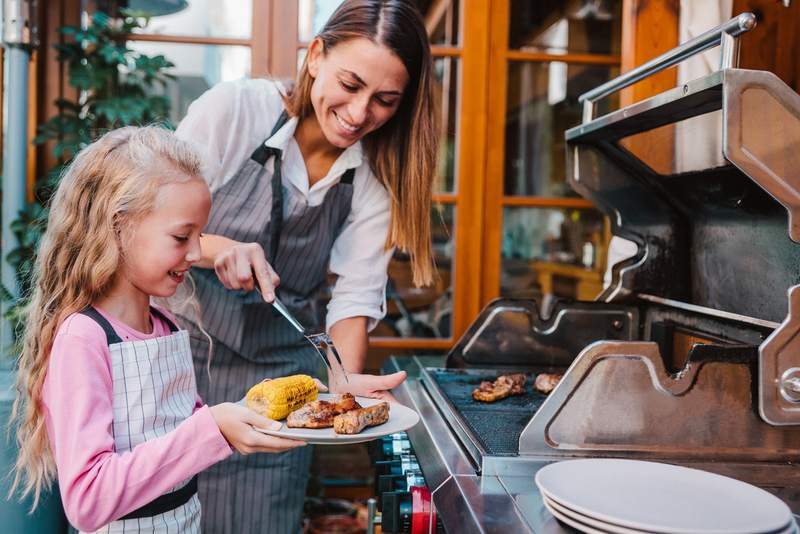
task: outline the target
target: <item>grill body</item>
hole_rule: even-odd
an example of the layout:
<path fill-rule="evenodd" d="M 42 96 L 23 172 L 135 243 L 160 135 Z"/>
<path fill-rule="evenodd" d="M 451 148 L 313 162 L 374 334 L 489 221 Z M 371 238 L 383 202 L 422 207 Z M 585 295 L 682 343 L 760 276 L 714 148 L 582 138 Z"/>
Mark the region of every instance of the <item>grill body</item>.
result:
<path fill-rule="evenodd" d="M 613 234 L 636 242 L 638 253 L 613 267 L 611 285 L 593 302 L 559 302 L 547 317 L 540 316 L 536 302 L 500 299 L 488 305 L 445 358 L 393 358 L 387 367 L 408 370 L 410 378 L 398 391 L 399 398 L 419 410 L 423 422 L 408 432 L 445 529 L 461 532 L 562 532 L 544 507 L 533 480 L 536 471 L 549 462 L 582 457 L 640 458 L 701 468 L 756 484 L 781 497 L 798 514 L 800 509 L 800 365 L 800 97 L 770 72 L 727 68 L 602 117 L 591 118 L 567 132 L 567 176 L 573 188 L 609 216 Z M 563 380 L 547 398 L 533 393 L 490 406 L 477 404 L 468 396 L 482 379 L 517 372 L 564 372 Z M 680 157 L 677 141 L 683 131 L 703 129 L 716 141 L 695 157 Z M 649 138 L 652 147 L 676 146 L 665 162 L 638 148 Z"/>

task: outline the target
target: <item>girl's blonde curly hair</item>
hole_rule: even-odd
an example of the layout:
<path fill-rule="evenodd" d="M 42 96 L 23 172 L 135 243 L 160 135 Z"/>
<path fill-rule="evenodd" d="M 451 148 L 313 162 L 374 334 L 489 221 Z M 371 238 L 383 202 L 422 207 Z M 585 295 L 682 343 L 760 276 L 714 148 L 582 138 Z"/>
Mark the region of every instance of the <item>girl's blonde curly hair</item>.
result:
<path fill-rule="evenodd" d="M 59 326 L 70 315 L 88 307 L 111 288 L 122 259 L 119 244 L 119 233 L 154 208 L 158 188 L 165 183 L 202 179 L 202 159 L 188 143 L 179 139 L 170 131 L 158 126 L 122 128 L 109 132 L 79 152 L 65 173 L 52 200 L 47 227 L 40 244 L 32 273 L 32 294 L 24 315 L 24 329 L 16 383 L 17 394 L 12 412 L 11 425 L 17 424 L 16 437 L 19 448 L 11 494 L 20 489 L 21 498 L 33 493 L 33 510 L 37 506 L 42 490 L 49 488 L 56 476 L 56 467 L 47 435 L 41 397 L 52 345 Z"/>

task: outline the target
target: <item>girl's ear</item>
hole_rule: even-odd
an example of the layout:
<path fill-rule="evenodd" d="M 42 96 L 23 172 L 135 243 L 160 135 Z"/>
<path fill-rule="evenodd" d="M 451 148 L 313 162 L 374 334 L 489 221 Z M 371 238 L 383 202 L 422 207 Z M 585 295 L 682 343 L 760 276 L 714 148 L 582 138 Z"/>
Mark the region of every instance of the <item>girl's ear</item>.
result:
<path fill-rule="evenodd" d="M 309 75 L 313 78 L 316 78 L 319 70 L 319 65 L 324 53 L 324 48 L 322 40 L 317 36 L 309 45 L 307 53 L 307 67 Z"/>

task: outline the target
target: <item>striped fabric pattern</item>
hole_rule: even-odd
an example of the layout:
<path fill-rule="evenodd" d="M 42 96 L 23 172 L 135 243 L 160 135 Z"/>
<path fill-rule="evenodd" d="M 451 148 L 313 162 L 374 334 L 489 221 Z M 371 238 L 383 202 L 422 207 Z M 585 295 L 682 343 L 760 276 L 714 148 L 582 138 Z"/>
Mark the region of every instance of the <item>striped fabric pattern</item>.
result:
<path fill-rule="evenodd" d="M 146 441 L 162 436 L 173 430 L 183 421 L 192 415 L 195 403 L 196 385 L 188 332 L 181 330 L 170 335 L 151 339 L 116 343 L 109 346 L 113 386 L 113 423 L 112 427 L 116 453 L 123 453 Z M 184 505 L 171 511 L 151 517 L 115 521 L 95 532 L 108 534 L 145 532 L 150 533 L 200 534 L 200 500 L 196 495 Z M 188 479 L 168 491 L 173 491 L 188 483 Z"/>
<path fill-rule="evenodd" d="M 193 270 L 204 328 L 214 341 L 210 380 L 206 370 L 209 349 L 207 340 L 187 316 L 182 319 L 192 330 L 191 341 L 200 396 L 209 404 L 240 400 L 252 385 L 264 379 L 301 373 L 319 376 L 318 357 L 310 344 L 254 292 L 248 294 L 225 289 L 212 270 L 197 269 Z M 271 534 L 298 533 L 311 459 L 311 446 L 279 454 L 235 455 L 200 474 L 198 490 L 203 507 L 202 532 L 217 534 L 238 534 L 246 532 L 267 532 Z M 353 192 L 352 171 L 347 171 L 343 179 L 329 190 L 321 204 L 310 207 L 301 200 L 285 202 L 288 195 L 284 193 L 283 218 L 276 258 L 267 258 L 281 278 L 279 294 L 282 301 L 307 328 L 319 327 L 314 297 L 326 280 L 331 248 L 350 212 Z M 257 159 L 258 148 L 232 179 L 214 193 L 211 212 L 205 232 L 224 236 L 242 242 L 258 242 L 266 252 L 270 250 L 270 215 L 272 203 L 272 183 L 266 166 L 280 164 L 281 158 L 278 150 L 262 165 Z M 272 134 L 283 124 L 279 121 Z M 276 169 L 272 177 L 281 175 Z"/>
<path fill-rule="evenodd" d="M 204 533 L 235 534 L 246 532 L 260 532 L 274 534 L 295 533 L 299 531 L 306 486 L 311 462 L 312 447 L 308 446 L 301 449 L 277 454 L 232 455 L 229 459 L 211 467 L 199 475 L 198 490 L 203 507 L 202 525 Z M 198 386 L 205 403 L 214 404 L 243 398 L 249 387 L 267 377 L 276 377 L 299 373 L 318 374 L 318 358 L 310 348 L 281 351 L 276 356 L 274 363 L 260 363 L 245 359 L 219 342 L 215 342 L 210 367 L 210 380 L 206 368 L 208 353 L 208 341 L 199 331 L 191 336 Z"/>
<path fill-rule="evenodd" d="M 349 214 L 353 191 L 352 184 L 339 183 L 328 191 L 322 204 L 310 207 L 300 202 L 286 204 L 277 258 L 267 258 L 281 278 L 279 289 L 281 300 L 303 324 L 310 327 L 318 322 L 313 296 L 325 282 L 331 250 L 334 241 Z M 212 270 L 195 268 L 192 273 L 197 286 L 197 296 L 201 305 L 203 326 L 217 339 L 246 358 L 254 358 L 265 349 L 296 347 L 304 343 L 303 338 L 284 320 L 275 321 L 275 313 L 270 305 L 265 304 L 257 293 L 232 292 L 224 288 Z M 268 180 L 262 179 L 263 167 L 251 159 L 244 164 L 238 175 L 215 193 L 206 233 L 222 235 L 241 242 L 258 242 L 266 251 L 270 250 L 269 214 L 272 195 Z M 253 198 L 263 198 L 259 207 L 251 205 Z"/>

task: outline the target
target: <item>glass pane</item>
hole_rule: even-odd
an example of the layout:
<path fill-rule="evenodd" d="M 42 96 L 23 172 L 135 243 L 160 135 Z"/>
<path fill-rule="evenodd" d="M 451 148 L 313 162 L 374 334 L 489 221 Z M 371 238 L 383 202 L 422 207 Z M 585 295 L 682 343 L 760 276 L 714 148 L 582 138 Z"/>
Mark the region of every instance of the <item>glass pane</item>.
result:
<path fill-rule="evenodd" d="M 579 53 L 608 54 L 618 55 L 620 51 L 622 0 L 549 0 L 545 1 L 511 0 L 509 15 L 509 48 L 542 52 L 554 54 Z"/>
<path fill-rule="evenodd" d="M 593 300 L 602 290 L 603 272 L 607 247 L 604 241 L 603 216 L 597 210 L 589 209 L 506 207 L 504 211 L 501 256 L 501 296 L 534 299 L 545 307 L 556 297 Z"/>
<path fill-rule="evenodd" d="M 251 35 L 252 21 L 252 0 L 227 0 L 223 2 L 216 0 L 192 0 L 182 9 L 174 13 L 152 17 L 149 25 L 144 33 L 201 37 L 230 38 L 236 38 L 249 39 Z M 146 11 L 152 2 L 147 2 L 131 0 L 128 7 L 135 9 L 139 8 Z"/>
<path fill-rule="evenodd" d="M 342 0 L 298 0 L 298 38 L 300 42 L 307 42 L 312 40 L 322 29 L 329 18 L 342 2 Z"/>
<path fill-rule="evenodd" d="M 219 82 L 239 79 L 250 76 L 250 48 L 241 46 L 198 45 L 133 41 L 128 43 L 128 47 L 149 55 L 162 54 L 176 66 L 168 71 L 176 78 L 171 80 L 164 89 L 164 94 L 171 99 L 171 111 L 170 118 L 175 125 L 186 115 L 189 104 L 209 88 Z"/>
<path fill-rule="evenodd" d="M 428 33 L 430 43 L 436 45 L 455 46 L 459 44 L 459 38 L 460 0 L 416 0 L 414 1 L 421 13 Z"/>
<path fill-rule="evenodd" d="M 434 65 L 436 82 L 435 88 L 438 94 L 440 110 L 440 126 L 441 130 L 440 141 L 439 173 L 434 188 L 435 192 L 453 192 L 455 188 L 455 168 L 458 108 L 457 96 L 459 60 L 454 58 L 437 58 Z"/>
<path fill-rule="evenodd" d="M 413 0 L 422 15 L 431 43 L 439 45 L 457 45 L 459 41 L 459 8 L 460 0 Z M 316 36 L 336 9 L 341 4 L 343 0 L 298 0 L 298 39 L 302 42 L 308 42 Z"/>
<path fill-rule="evenodd" d="M 581 122 L 582 106 L 577 100 L 580 95 L 617 75 L 619 68 L 601 65 L 584 65 L 555 62 L 532 63 L 528 62 L 511 62 L 509 66 L 505 144 L 505 177 L 504 190 L 506 195 L 539 196 L 557 197 L 562 196 L 576 196 L 565 180 L 565 148 L 564 131 Z M 615 95 L 598 103 L 598 114 L 607 113 L 610 109 L 618 107 L 618 95 Z"/>
<path fill-rule="evenodd" d="M 433 250 L 439 278 L 431 287 L 416 288 L 413 284 L 409 256 L 397 252 L 389 264 L 389 282 L 387 286 L 387 315 L 370 335 L 374 337 L 399 337 L 448 338 L 451 333 L 452 303 L 452 265 L 454 240 L 455 208 L 451 205 L 439 205 L 432 209 L 432 232 Z"/>

